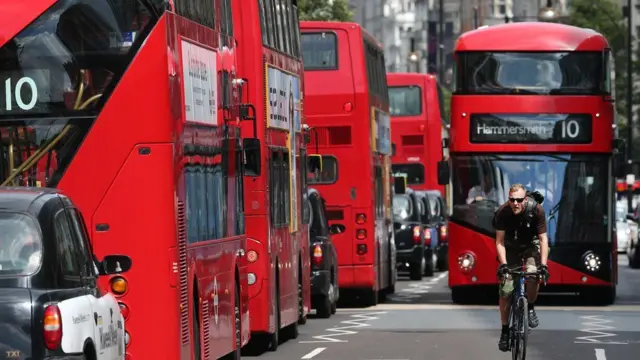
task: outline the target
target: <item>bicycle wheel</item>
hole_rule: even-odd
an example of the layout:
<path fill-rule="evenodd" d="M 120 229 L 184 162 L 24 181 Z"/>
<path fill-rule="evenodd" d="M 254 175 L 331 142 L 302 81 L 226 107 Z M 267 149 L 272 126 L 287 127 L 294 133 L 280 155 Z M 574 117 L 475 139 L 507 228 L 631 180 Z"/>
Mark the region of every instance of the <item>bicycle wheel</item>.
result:
<path fill-rule="evenodd" d="M 519 344 L 518 355 L 516 360 L 526 360 L 526 354 L 528 338 L 529 329 L 528 320 L 528 303 L 526 297 L 522 297 L 518 299 L 519 301 L 518 309 L 519 313 L 520 325 L 517 332 L 517 336 L 519 339 Z"/>
<path fill-rule="evenodd" d="M 517 356 L 519 352 L 520 343 L 520 337 L 518 333 L 518 329 L 520 329 L 519 303 L 516 299 L 512 303 L 510 313 L 511 324 L 509 329 L 510 333 L 510 345 L 512 356 L 512 360 L 518 360 Z M 516 294 L 513 295 L 515 298 Z"/>

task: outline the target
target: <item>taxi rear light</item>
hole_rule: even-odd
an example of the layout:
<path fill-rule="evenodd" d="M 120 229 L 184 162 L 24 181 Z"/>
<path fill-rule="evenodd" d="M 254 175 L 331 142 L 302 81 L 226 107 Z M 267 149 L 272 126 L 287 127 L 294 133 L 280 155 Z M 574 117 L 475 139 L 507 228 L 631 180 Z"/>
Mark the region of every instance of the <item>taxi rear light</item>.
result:
<path fill-rule="evenodd" d="M 313 253 L 313 258 L 315 266 L 316 265 L 320 265 L 322 262 L 323 258 L 323 254 L 322 249 L 320 245 L 315 245 Z"/>
<path fill-rule="evenodd" d="M 366 230 L 364 229 L 358 229 L 356 233 L 356 237 L 358 240 L 362 240 L 366 239 Z"/>
<path fill-rule="evenodd" d="M 121 313 L 124 319 L 127 320 L 129 316 L 129 309 L 127 305 L 121 302 L 119 302 L 119 305 Z"/>
<path fill-rule="evenodd" d="M 429 228 L 425 228 L 424 231 L 425 244 L 430 247 L 432 238 L 431 231 Z"/>
<path fill-rule="evenodd" d="M 412 229 L 412 235 L 414 243 L 419 244 L 420 244 L 421 240 L 422 240 L 419 226 L 414 226 Z"/>
<path fill-rule="evenodd" d="M 114 277 L 110 280 L 110 287 L 112 292 L 117 295 L 122 295 L 126 293 L 128 289 L 128 284 L 126 280 L 122 277 L 118 276 Z"/>
<path fill-rule="evenodd" d="M 59 349 L 61 345 L 62 335 L 62 320 L 61 316 L 60 311 L 57 305 L 50 305 L 45 308 L 43 319 L 44 337 L 45 346 L 50 350 L 55 350 Z"/>
<path fill-rule="evenodd" d="M 446 241 L 448 232 L 447 230 L 447 226 L 446 225 L 442 225 L 440 228 L 440 240 L 442 241 Z"/>

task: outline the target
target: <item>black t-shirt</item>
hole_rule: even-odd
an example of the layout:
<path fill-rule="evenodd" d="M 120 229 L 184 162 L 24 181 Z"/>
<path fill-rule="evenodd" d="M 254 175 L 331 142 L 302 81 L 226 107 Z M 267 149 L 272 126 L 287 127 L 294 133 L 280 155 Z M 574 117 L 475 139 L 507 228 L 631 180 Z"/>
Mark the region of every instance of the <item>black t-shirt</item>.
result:
<path fill-rule="evenodd" d="M 526 221 L 526 210 L 516 216 L 507 202 L 497 210 L 495 221 L 495 229 L 498 231 L 505 231 L 505 246 L 510 247 L 522 247 L 531 244 L 539 234 L 547 233 L 546 218 L 545 212 L 541 205 L 537 204 L 528 221 Z"/>

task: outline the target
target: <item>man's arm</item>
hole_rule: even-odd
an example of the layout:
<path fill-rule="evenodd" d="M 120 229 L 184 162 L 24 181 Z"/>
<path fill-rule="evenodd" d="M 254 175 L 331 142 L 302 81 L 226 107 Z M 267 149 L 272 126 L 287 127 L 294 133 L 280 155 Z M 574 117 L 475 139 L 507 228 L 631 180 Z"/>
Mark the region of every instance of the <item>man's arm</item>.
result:
<path fill-rule="evenodd" d="M 496 246 L 498 257 L 498 259 L 501 265 L 507 263 L 506 258 L 506 249 L 504 245 L 505 230 L 497 230 L 496 233 Z"/>
<path fill-rule="evenodd" d="M 504 243 L 506 226 L 503 213 L 503 209 L 501 208 L 496 215 L 495 221 L 496 237 L 496 248 L 498 256 L 498 260 L 501 265 L 507 263 L 506 256 L 506 249 Z"/>
<path fill-rule="evenodd" d="M 536 209 L 536 213 L 537 222 L 536 227 L 540 244 L 540 252 L 541 258 L 540 260 L 542 265 L 547 265 L 548 256 L 549 250 L 549 245 L 547 233 L 546 216 L 544 209 L 541 205 L 537 205 Z"/>

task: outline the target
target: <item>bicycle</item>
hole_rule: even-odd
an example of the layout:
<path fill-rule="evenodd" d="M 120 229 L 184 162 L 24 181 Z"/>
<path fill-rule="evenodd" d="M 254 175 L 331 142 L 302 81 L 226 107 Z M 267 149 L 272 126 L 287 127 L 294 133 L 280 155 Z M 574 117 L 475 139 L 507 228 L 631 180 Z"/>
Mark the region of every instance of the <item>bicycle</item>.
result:
<path fill-rule="evenodd" d="M 526 356 L 526 349 L 529 331 L 528 318 L 528 304 L 525 287 L 525 278 L 530 277 L 534 277 L 539 278 L 542 274 L 539 270 L 535 272 L 529 272 L 523 271 L 526 265 L 523 259 L 520 271 L 509 269 L 508 274 L 513 279 L 514 287 L 514 292 L 511 297 L 511 302 L 509 318 L 509 325 L 510 337 L 509 346 L 512 353 L 512 360 L 525 360 Z M 506 275 L 502 281 L 506 282 Z M 543 282 L 546 284 L 546 280 Z"/>

